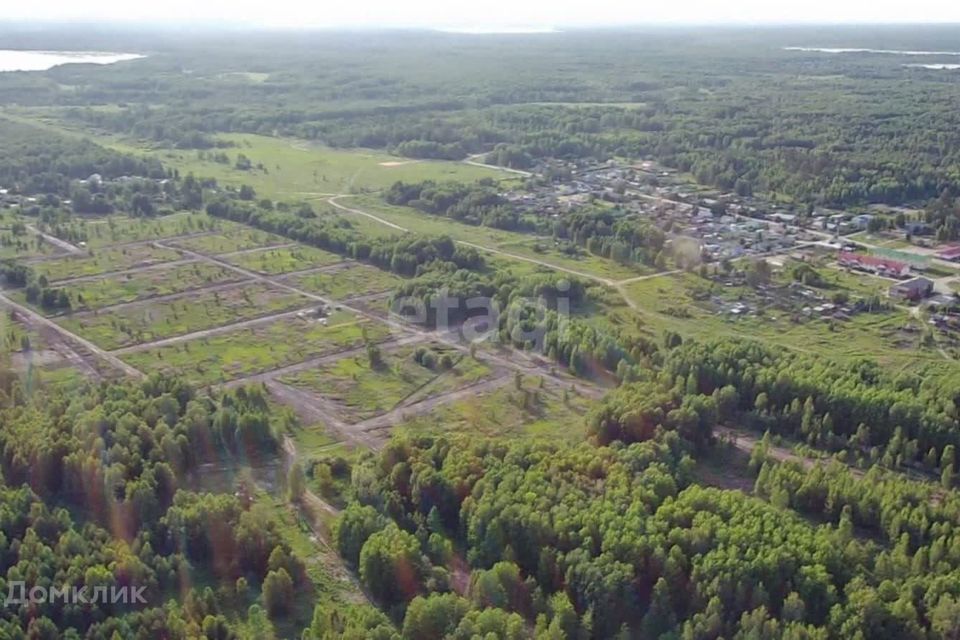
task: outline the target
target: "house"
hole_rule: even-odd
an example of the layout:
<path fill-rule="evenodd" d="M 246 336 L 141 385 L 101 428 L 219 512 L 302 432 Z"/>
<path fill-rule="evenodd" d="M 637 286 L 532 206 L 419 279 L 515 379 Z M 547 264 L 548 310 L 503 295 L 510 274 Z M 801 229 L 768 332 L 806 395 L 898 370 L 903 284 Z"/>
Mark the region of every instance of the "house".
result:
<path fill-rule="evenodd" d="M 860 230 L 864 230 L 868 229 L 870 224 L 874 217 L 874 216 L 867 214 L 862 214 L 854 217 L 852 222 L 855 227 Z"/>
<path fill-rule="evenodd" d="M 838 257 L 838 263 L 844 267 L 866 271 L 882 275 L 902 278 L 910 275 L 910 264 L 886 258 L 847 251 L 840 251 Z"/>
<path fill-rule="evenodd" d="M 933 233 L 933 227 L 928 223 L 916 221 L 910 221 L 905 224 L 905 230 L 908 235 L 928 235 Z"/>
<path fill-rule="evenodd" d="M 960 245 L 951 245 L 941 249 L 941 250 L 937 252 L 936 256 L 941 259 L 951 261 L 960 261 Z"/>
<path fill-rule="evenodd" d="M 909 280 L 897 283 L 891 286 L 888 291 L 890 297 L 904 300 L 915 301 L 919 300 L 928 296 L 933 292 L 934 282 L 928 278 L 922 277 L 916 277 Z"/>

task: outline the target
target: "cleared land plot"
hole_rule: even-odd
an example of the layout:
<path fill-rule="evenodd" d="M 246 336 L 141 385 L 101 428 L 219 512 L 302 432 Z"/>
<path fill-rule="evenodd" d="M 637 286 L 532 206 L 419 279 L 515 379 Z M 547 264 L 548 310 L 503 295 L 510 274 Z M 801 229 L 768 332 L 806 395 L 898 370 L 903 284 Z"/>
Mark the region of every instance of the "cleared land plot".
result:
<path fill-rule="evenodd" d="M 57 258 L 34 265 L 35 270 L 52 282 L 63 279 L 111 272 L 152 265 L 179 259 L 181 255 L 174 250 L 145 245 L 134 245 L 130 246 L 108 247 L 84 256 Z"/>
<path fill-rule="evenodd" d="M 172 294 L 210 285 L 242 281 L 243 276 L 228 268 L 217 265 L 199 262 L 195 262 L 167 267 L 162 266 L 138 272 L 92 279 L 69 284 L 67 288 L 74 310 L 95 310 L 108 306 Z M 11 292 L 11 297 L 20 302 L 25 302 L 23 291 Z"/>
<path fill-rule="evenodd" d="M 594 277 L 612 280 L 624 279 L 652 273 L 652 269 L 643 265 L 622 265 L 611 260 L 590 254 L 583 250 L 573 257 L 555 245 L 552 238 L 540 238 L 528 234 L 460 223 L 443 217 L 426 214 L 409 207 L 400 207 L 387 204 L 375 196 L 360 196 L 353 198 L 345 198 L 335 201 L 341 205 L 369 213 L 413 232 L 428 235 L 447 235 L 459 241 L 466 242 L 561 268 L 583 273 Z M 358 218 L 367 217 L 342 210 L 344 216 Z M 500 257 L 510 259 L 509 255 Z"/>
<path fill-rule="evenodd" d="M 336 299 L 344 299 L 388 291 L 402 282 L 402 278 L 389 272 L 362 263 L 350 263 L 342 268 L 331 271 L 316 272 L 290 276 L 284 281 L 302 290 Z"/>
<path fill-rule="evenodd" d="M 176 238 L 169 241 L 170 245 L 206 254 L 221 254 L 260 247 L 265 247 L 287 243 L 288 239 L 278 235 L 252 228 L 239 225 L 234 225 L 216 233 L 183 238 Z"/>
<path fill-rule="evenodd" d="M 343 262 L 344 258 L 336 254 L 303 245 L 296 246 L 272 249 L 268 248 L 258 251 L 247 252 L 222 258 L 228 262 L 236 266 L 263 274 L 275 275 Z"/>
<path fill-rule="evenodd" d="M 804 352 L 820 354 L 834 358 L 873 357 L 888 365 L 910 367 L 925 365 L 944 357 L 935 350 L 921 347 L 922 327 L 920 321 L 901 308 L 858 312 L 837 317 L 830 312 L 817 311 L 816 307 L 829 303 L 837 293 L 847 294 L 852 301 L 858 296 L 870 296 L 889 286 L 889 282 L 875 278 L 822 269 L 822 273 L 829 286 L 825 288 L 805 287 L 785 288 L 782 281 L 774 283 L 777 287 L 759 291 L 747 286 L 727 286 L 704 279 L 692 274 L 675 274 L 624 285 L 623 291 L 636 308 L 612 306 L 589 318 L 588 322 L 604 325 L 614 324 L 631 331 L 638 330 L 658 340 L 666 329 L 703 340 L 729 336 L 761 340 Z M 743 305 L 738 312 L 733 311 L 738 303 Z"/>
<path fill-rule="evenodd" d="M 574 440 L 582 438 L 585 432 L 585 415 L 591 400 L 569 389 L 565 391 L 549 384 L 541 388 L 533 376 L 525 376 L 522 389 L 516 389 L 513 383 L 495 390 L 446 404 L 439 404 L 428 413 L 411 418 L 397 425 L 399 430 L 414 433 L 464 432 L 481 436 L 501 436 L 508 435 L 558 438 Z"/>
<path fill-rule="evenodd" d="M 384 339 L 389 333 L 387 325 L 371 322 L 345 311 L 332 314 L 325 325 L 317 319 L 286 318 L 230 332 L 124 355 L 124 360 L 146 372 L 161 371 L 182 375 L 192 382 L 200 384 L 217 383 L 292 364 L 334 352 L 362 346 L 366 340 L 375 342 Z"/>
<path fill-rule="evenodd" d="M 227 324 L 307 306 L 310 300 L 298 294 L 259 282 L 210 291 L 201 291 L 173 299 L 155 302 L 148 301 L 134 305 L 104 310 L 93 314 L 66 316 L 59 321 L 60 325 L 106 349 L 114 349 L 213 328 Z"/>
<path fill-rule="evenodd" d="M 88 248 L 96 248 L 115 244 L 155 240 L 210 231 L 236 223 L 229 223 L 213 218 L 202 212 L 184 212 L 156 218 L 133 218 L 125 216 L 112 216 L 88 220 L 81 220 L 71 223 L 68 229 L 73 237 L 85 237 Z"/>
<path fill-rule="evenodd" d="M 280 378 L 281 382 L 323 395 L 334 402 L 340 410 L 341 418 L 348 421 L 357 421 L 379 415 L 414 397 L 418 400 L 434 396 L 476 381 L 490 374 L 492 370 L 484 364 L 449 347 L 432 343 L 423 347 L 405 347 L 393 352 L 381 354 L 381 361 L 373 365 L 366 354 L 341 360 L 314 370 L 303 371 Z M 428 348 L 436 359 L 432 367 L 421 364 L 413 358 L 418 348 Z M 438 362 L 446 354 L 454 365 L 445 370 Z"/>
<path fill-rule="evenodd" d="M 6 229 L 0 229 L 0 259 L 21 258 L 29 258 L 54 255 L 64 252 L 43 239 L 43 238 L 32 233 L 15 234 Z"/>

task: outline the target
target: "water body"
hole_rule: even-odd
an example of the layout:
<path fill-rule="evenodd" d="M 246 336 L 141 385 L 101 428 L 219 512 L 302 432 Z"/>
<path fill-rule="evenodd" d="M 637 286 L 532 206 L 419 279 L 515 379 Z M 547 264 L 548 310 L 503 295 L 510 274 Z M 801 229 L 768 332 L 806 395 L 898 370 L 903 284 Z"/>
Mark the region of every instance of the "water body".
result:
<path fill-rule="evenodd" d="M 896 55 L 919 56 L 960 56 L 960 52 L 952 51 L 895 50 L 889 49 L 851 48 L 833 48 L 803 47 L 794 46 L 790 47 L 784 47 L 784 50 L 791 51 L 814 52 L 837 54 L 850 53 L 866 53 Z"/>
<path fill-rule="evenodd" d="M 956 70 L 960 69 L 960 64 L 938 63 L 940 64 L 909 64 L 903 65 L 906 67 L 917 68 L 921 68 L 935 70 Z"/>
<path fill-rule="evenodd" d="M 122 61 L 138 59 L 145 56 L 139 54 L 81 51 L 47 51 L 25 50 L 0 50 L 0 72 L 17 71 L 40 71 L 64 64 L 75 64 L 79 63 L 104 65 Z"/>

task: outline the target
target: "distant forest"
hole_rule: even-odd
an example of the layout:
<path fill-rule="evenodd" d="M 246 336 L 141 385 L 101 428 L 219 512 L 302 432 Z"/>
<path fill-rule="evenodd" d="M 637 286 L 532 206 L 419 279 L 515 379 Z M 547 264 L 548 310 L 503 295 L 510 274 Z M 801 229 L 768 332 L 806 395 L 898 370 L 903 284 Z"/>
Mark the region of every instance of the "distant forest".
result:
<path fill-rule="evenodd" d="M 155 34 L 109 40 L 110 47 L 148 52 L 146 59 L 104 67 L 73 65 L 38 74 L 4 74 L 0 79 L 0 104 L 59 105 L 75 121 L 178 148 L 213 148 L 218 132 L 245 132 L 303 137 L 342 147 L 373 147 L 410 157 L 460 159 L 469 154 L 490 153 L 489 160 L 521 169 L 545 158 L 649 157 L 691 173 L 700 182 L 745 195 L 761 193 L 801 205 L 921 202 L 960 190 L 960 78 L 955 71 L 917 68 L 917 56 L 862 53 L 834 54 L 783 49 L 790 45 L 957 51 L 958 33 L 947 28 L 799 29 L 614 32 L 481 38 L 451 34 L 393 33 L 298 35 L 251 33 L 240 36 L 209 35 L 186 43 Z M 58 46 L 100 47 L 107 45 L 93 33 L 67 32 Z M 6 34 L 7 46 L 37 46 L 28 33 Z M 955 56 L 923 56 L 922 63 L 956 62 Z"/>

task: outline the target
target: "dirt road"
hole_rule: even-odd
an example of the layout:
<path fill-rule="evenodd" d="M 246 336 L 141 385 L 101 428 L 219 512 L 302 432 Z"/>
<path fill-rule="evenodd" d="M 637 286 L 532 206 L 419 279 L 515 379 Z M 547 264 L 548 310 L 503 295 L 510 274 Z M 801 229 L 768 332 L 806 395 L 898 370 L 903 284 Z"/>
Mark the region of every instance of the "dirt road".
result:
<path fill-rule="evenodd" d="M 0 303 L 15 310 L 20 314 L 29 318 L 33 322 L 44 326 L 56 332 L 67 341 L 77 344 L 94 354 L 99 358 L 107 362 L 115 368 L 134 378 L 141 379 L 145 377 L 143 373 L 112 354 L 102 349 L 93 343 L 63 328 L 29 308 L 11 300 L 4 294 L 0 292 Z"/>

